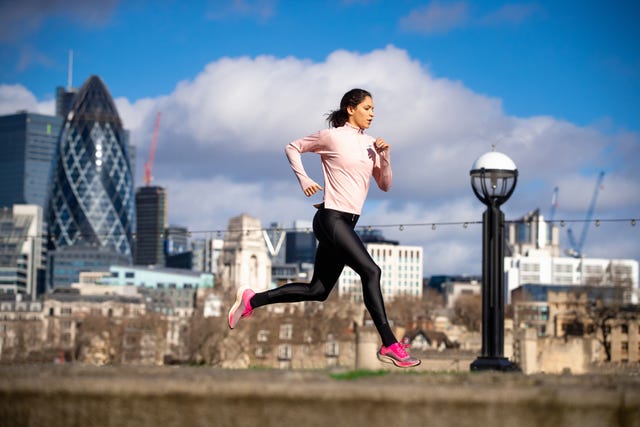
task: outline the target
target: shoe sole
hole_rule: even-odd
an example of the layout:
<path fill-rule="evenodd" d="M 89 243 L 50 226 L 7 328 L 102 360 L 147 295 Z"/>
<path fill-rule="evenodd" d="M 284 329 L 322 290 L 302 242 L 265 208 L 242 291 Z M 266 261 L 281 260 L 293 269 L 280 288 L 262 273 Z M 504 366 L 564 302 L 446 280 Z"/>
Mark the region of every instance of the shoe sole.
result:
<path fill-rule="evenodd" d="M 244 304 L 242 297 L 245 291 L 250 288 L 246 287 L 242 287 L 237 290 L 236 299 L 234 303 L 229 311 L 228 318 L 228 324 L 230 329 L 234 329 L 241 317 L 241 312 L 238 317 L 233 316 L 234 313 L 240 309 L 240 305 Z M 236 319 L 235 324 L 233 321 L 234 317 Z M 244 312 L 244 307 L 243 310 Z"/>
<path fill-rule="evenodd" d="M 385 363 L 389 363 L 395 365 L 396 367 L 403 368 L 415 367 L 421 364 L 421 360 L 417 360 L 417 363 L 411 364 L 401 364 L 404 362 L 400 362 L 393 358 L 389 356 L 383 355 L 379 353 L 377 353 L 377 357 L 381 362 Z"/>

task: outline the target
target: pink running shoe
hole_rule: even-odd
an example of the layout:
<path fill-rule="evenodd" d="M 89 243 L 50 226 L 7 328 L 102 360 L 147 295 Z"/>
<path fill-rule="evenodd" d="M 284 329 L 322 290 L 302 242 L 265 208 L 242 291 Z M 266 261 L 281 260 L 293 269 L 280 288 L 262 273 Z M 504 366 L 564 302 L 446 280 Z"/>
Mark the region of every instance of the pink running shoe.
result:
<path fill-rule="evenodd" d="M 237 294 L 236 300 L 232 306 L 229 312 L 229 325 L 230 329 L 234 329 L 237 324 L 241 318 L 248 317 L 252 314 L 252 309 L 250 302 L 251 298 L 255 295 L 254 291 L 247 287 L 242 287 L 238 289 Z"/>
<path fill-rule="evenodd" d="M 409 355 L 400 343 L 397 342 L 388 347 L 382 346 L 377 353 L 377 356 L 380 361 L 387 363 L 393 363 L 395 366 L 404 368 L 418 366 L 422 361 Z"/>

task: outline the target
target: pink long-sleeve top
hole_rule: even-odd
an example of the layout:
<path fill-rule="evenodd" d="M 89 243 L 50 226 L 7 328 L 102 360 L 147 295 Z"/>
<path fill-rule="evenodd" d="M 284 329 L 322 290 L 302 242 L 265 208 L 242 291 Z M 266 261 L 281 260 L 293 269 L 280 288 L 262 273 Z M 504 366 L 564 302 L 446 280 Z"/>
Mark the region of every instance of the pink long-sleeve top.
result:
<path fill-rule="evenodd" d="M 388 192 L 392 182 L 392 173 L 389 150 L 380 155 L 376 151 L 374 147 L 374 138 L 364 133 L 361 129 L 346 123 L 343 127 L 325 129 L 292 142 L 286 146 L 285 151 L 291 167 L 296 175 L 303 190 L 316 183 L 306 173 L 301 160 L 301 153 L 310 152 L 320 154 L 324 177 L 324 204 L 326 208 L 360 215 L 369 189 L 370 180 L 373 176 L 379 188 Z"/>

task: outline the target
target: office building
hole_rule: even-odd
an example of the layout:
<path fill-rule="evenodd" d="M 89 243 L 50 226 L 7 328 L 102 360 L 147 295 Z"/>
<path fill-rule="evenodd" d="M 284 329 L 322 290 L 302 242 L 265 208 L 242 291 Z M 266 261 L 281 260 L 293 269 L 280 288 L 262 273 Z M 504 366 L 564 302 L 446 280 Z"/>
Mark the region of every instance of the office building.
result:
<path fill-rule="evenodd" d="M 286 264 L 296 264 L 300 265 L 305 263 L 310 264 L 314 264 L 317 245 L 317 241 L 312 229 L 312 225 L 310 221 L 304 221 L 298 220 L 294 221 L 293 230 L 286 233 L 286 254 L 285 258 Z"/>
<path fill-rule="evenodd" d="M 112 248 L 81 240 L 79 240 L 72 245 L 68 246 L 62 246 L 53 250 L 49 250 L 47 261 L 47 285 L 49 289 L 66 288 L 79 281 L 80 273 L 87 272 L 94 272 L 107 271 L 111 266 L 118 265 L 125 266 L 130 264 L 130 257 L 117 251 Z"/>
<path fill-rule="evenodd" d="M 21 294 L 35 301 L 38 294 L 43 292 L 44 268 L 44 242 L 42 230 L 42 208 L 37 205 L 14 205 L 10 208 L 0 208 L 0 294 Z"/>
<path fill-rule="evenodd" d="M 516 257 L 504 257 L 505 285 L 509 293 L 520 286 L 530 284 L 546 284 L 579 286 L 583 285 L 599 287 L 616 286 L 628 290 L 628 300 L 632 302 L 638 289 L 638 261 L 629 259 L 612 259 L 553 257 L 541 255 L 542 256 Z"/>
<path fill-rule="evenodd" d="M 221 272 L 218 266 L 219 264 L 219 259 L 223 253 L 224 243 L 224 239 L 207 239 L 207 246 L 205 252 L 205 271 L 210 272 L 217 274 Z"/>
<path fill-rule="evenodd" d="M 189 230 L 185 227 L 172 225 L 166 228 L 165 233 L 165 253 L 168 255 L 175 255 L 184 253 L 189 251 Z"/>
<path fill-rule="evenodd" d="M 61 117 L 66 118 L 68 114 L 71 110 L 75 101 L 77 94 L 77 90 L 74 88 L 65 88 L 60 86 L 56 88 L 56 115 Z"/>
<path fill-rule="evenodd" d="M 127 135 L 110 94 L 101 79 L 92 75 L 81 87 L 65 120 L 59 141 L 52 178 L 51 189 L 46 218 L 48 223 L 51 249 L 75 245 L 80 240 L 93 245 L 111 248 L 129 258 L 133 258 L 134 190 L 132 157 Z"/>
<path fill-rule="evenodd" d="M 165 262 L 164 243 L 164 232 L 167 225 L 167 211 L 166 192 L 163 187 L 153 186 L 146 186 L 137 188 L 135 197 L 136 203 L 136 232 L 134 265 L 157 265 L 164 266 Z"/>
<path fill-rule="evenodd" d="M 108 278 L 102 279 L 101 284 L 106 287 L 135 287 L 140 293 L 146 297 L 148 311 L 184 317 L 192 316 L 195 305 L 196 294 L 198 290 L 214 288 L 214 274 L 190 271 L 188 270 L 149 266 L 145 267 L 141 266 L 112 266 L 109 270 L 111 274 Z"/>
<path fill-rule="evenodd" d="M 516 220 L 507 223 L 505 229 L 505 239 L 506 241 L 505 254 L 515 256 L 528 256 L 537 253 L 544 253 L 552 257 L 556 257 L 560 255 L 560 235 L 558 226 L 552 223 L 547 223 L 544 218 L 540 213 L 539 208 L 533 211 Z"/>
<path fill-rule="evenodd" d="M 510 222 L 507 226 L 506 240 L 508 248 L 504 263 L 506 298 L 510 298 L 512 291 L 520 286 L 533 284 L 606 287 L 611 286 L 625 288 L 628 302 L 636 302 L 638 291 L 638 261 L 628 259 L 605 259 L 578 257 L 561 257 L 558 227 L 547 223 L 536 209 L 516 221 Z"/>
<path fill-rule="evenodd" d="M 61 117 L 24 112 L 0 117 L 0 207 L 10 207 L 16 204 L 24 204 L 37 205 L 44 209 L 49 188 L 48 186 L 52 163 L 62 123 Z"/>

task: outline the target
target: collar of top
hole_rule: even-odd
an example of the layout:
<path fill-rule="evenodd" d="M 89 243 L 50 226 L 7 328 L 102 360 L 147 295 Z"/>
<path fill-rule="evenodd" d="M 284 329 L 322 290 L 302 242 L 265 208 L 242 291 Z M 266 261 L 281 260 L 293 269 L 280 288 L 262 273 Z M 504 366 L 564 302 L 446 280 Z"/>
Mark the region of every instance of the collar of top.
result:
<path fill-rule="evenodd" d="M 348 122 L 345 122 L 345 127 L 347 127 L 356 131 L 361 134 L 365 133 L 364 132 L 364 129 L 358 128 L 360 127 L 355 126 Z"/>

